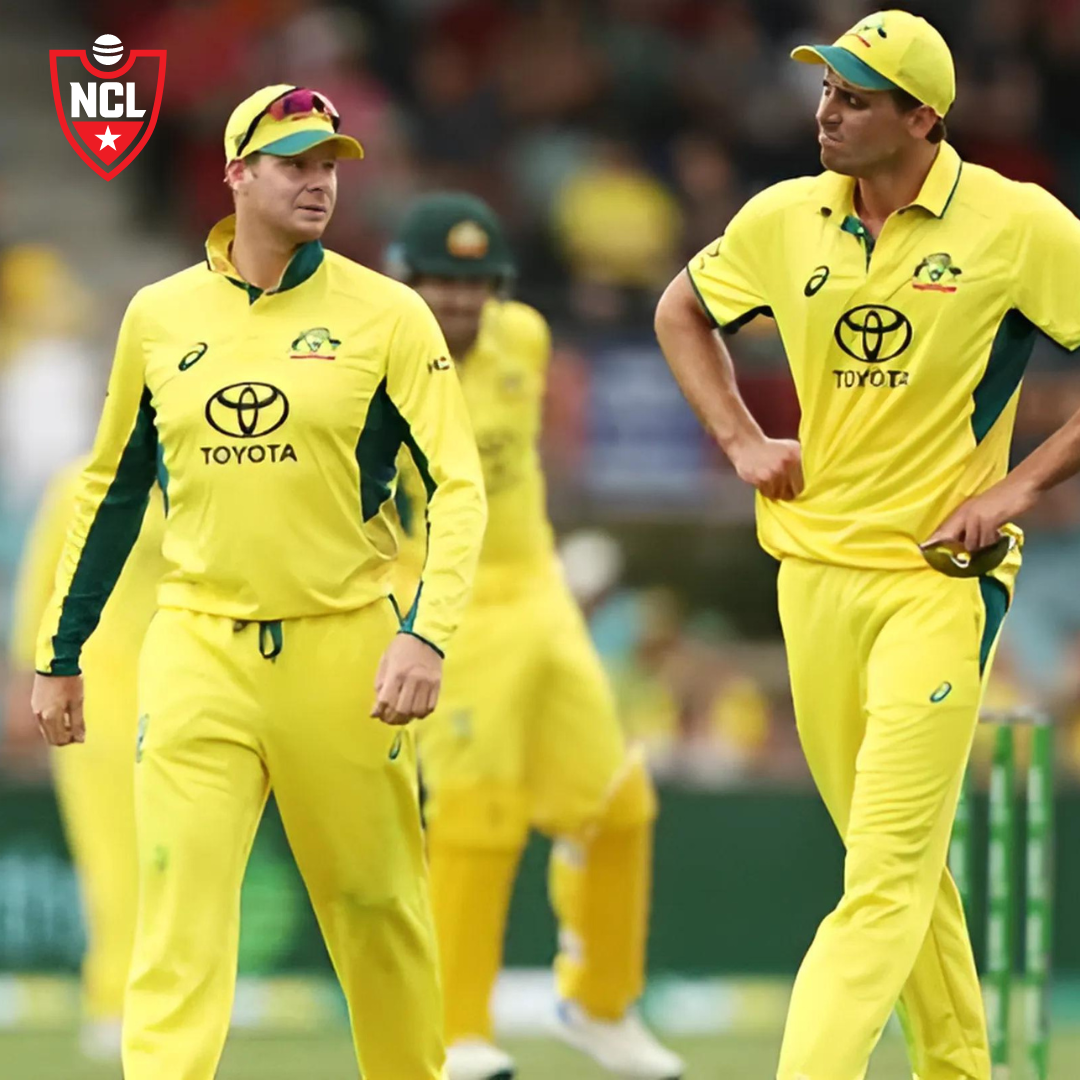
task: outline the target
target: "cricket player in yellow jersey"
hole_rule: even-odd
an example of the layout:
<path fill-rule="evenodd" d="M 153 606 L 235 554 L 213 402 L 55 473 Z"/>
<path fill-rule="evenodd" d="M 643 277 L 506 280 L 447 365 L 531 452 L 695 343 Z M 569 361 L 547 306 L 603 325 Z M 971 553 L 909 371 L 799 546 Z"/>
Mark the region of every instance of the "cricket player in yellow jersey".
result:
<path fill-rule="evenodd" d="M 506 916 L 518 863 L 532 825 L 557 838 L 551 866 L 551 896 L 561 928 L 556 971 L 560 1000 L 558 1029 L 562 1037 L 620 1076 L 672 1080 L 682 1075 L 683 1063 L 644 1028 L 632 1008 L 643 989 L 656 795 L 641 757 L 625 744 L 606 677 L 557 562 L 538 447 L 551 333 L 536 310 L 504 297 L 515 268 L 500 222 L 486 203 L 467 194 L 441 193 L 419 200 L 404 220 L 390 255 L 391 266 L 427 299 L 444 333 L 457 366 L 480 451 L 490 513 L 473 594 L 449 659 L 440 706 L 419 733 L 425 788 L 433 903 L 443 971 L 450 1080 L 504 1080 L 514 1073 L 513 1060 L 492 1042 L 490 999 L 501 964 Z"/>
<path fill-rule="evenodd" d="M 155 590 L 166 567 L 160 553 L 164 519 L 161 495 L 155 489 L 138 538 L 99 623 L 84 651 L 86 710 L 91 722 L 86 744 L 53 755 L 52 762 L 57 795 L 80 884 L 87 929 L 87 949 L 83 963 L 84 1021 L 80 1045 L 87 1056 L 105 1060 L 119 1056 L 122 1007 L 134 935 L 137 889 L 134 808 L 134 761 L 137 726 L 137 674 L 140 646 L 156 607 Z M 57 474 L 45 496 L 25 547 L 17 584 L 11 660 L 21 711 L 8 716 L 8 730 L 26 718 L 26 726 L 40 746 L 40 738 L 29 705 L 37 632 L 50 596 L 74 507 L 82 461 Z"/>
<path fill-rule="evenodd" d="M 798 48 L 794 59 L 826 65 L 817 121 L 824 173 L 772 186 L 752 199 L 668 288 L 655 316 L 659 341 L 687 397 L 742 478 L 757 487 L 758 538 L 779 563 L 779 602 L 800 737 L 815 781 L 847 847 L 843 897 L 817 933 L 796 979 L 779 1063 L 778 1080 L 859 1080 L 891 1011 L 898 1001 L 917 1080 L 991 1080 L 983 1004 L 960 900 L 946 866 L 946 849 L 984 685 L 1018 568 L 1021 534 L 1013 523 L 1042 488 L 1064 476 L 1067 446 L 1079 443 L 1074 423 L 1007 477 L 1008 453 L 1021 380 L 1036 334 L 1042 332 L 1070 350 L 1080 346 L 1080 223 L 1047 192 L 961 160 L 944 138 L 944 118 L 954 98 L 954 68 L 947 44 L 928 23 L 905 12 L 887 11 L 864 19 L 832 45 Z M 798 441 L 766 439 L 738 395 L 730 357 L 715 328 L 731 332 L 761 312 L 776 319 L 803 412 Z M 920 549 L 929 542 L 961 546 L 955 577 L 940 573 L 938 555 Z"/>
<path fill-rule="evenodd" d="M 485 522 L 482 476 L 464 401 L 436 321 L 415 291 L 324 249 L 319 241 L 335 206 L 337 160 L 362 156 L 358 142 L 337 133 L 338 115 L 323 94 L 282 84 L 260 90 L 236 107 L 225 129 L 226 176 L 237 211 L 210 232 L 205 262 L 140 290 L 125 314 L 98 435 L 39 640 L 33 708 L 50 742 L 58 746 L 85 740 L 79 658 L 135 538 L 153 481 L 162 487 L 167 513 L 162 549 L 167 565 L 140 663 L 136 802 L 140 906 L 124 1018 L 125 1080 L 213 1080 L 226 1034 L 235 982 L 240 884 L 260 815 L 271 787 L 348 1003 L 364 1080 L 436 1080 L 444 1075 L 441 1000 L 420 824 L 411 719 L 430 713 L 439 691 L 442 658 L 470 588 Z M 430 547 L 416 604 L 400 625 L 388 597 L 395 542 L 388 517 L 397 451 L 409 445 L 427 487 Z"/>

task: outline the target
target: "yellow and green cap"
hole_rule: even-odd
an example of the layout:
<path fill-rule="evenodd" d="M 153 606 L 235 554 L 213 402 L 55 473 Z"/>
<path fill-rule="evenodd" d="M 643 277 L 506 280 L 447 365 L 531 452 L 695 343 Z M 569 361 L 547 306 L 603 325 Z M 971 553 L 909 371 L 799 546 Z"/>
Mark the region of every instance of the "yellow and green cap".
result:
<path fill-rule="evenodd" d="M 226 162 L 258 152 L 281 156 L 295 156 L 315 146 L 331 142 L 336 145 L 338 157 L 357 159 L 364 157 L 362 145 L 350 136 L 338 134 L 339 117 L 336 109 L 326 96 L 315 90 L 284 84 L 277 84 L 260 89 L 241 102 L 230 115 L 225 131 L 224 144 Z"/>
<path fill-rule="evenodd" d="M 806 45 L 796 48 L 791 54 L 793 59 L 807 63 L 824 63 L 852 85 L 869 90 L 902 89 L 944 118 L 955 99 L 955 73 L 952 55 L 942 35 L 924 19 L 904 11 L 890 10 L 867 16 L 831 45 Z"/>

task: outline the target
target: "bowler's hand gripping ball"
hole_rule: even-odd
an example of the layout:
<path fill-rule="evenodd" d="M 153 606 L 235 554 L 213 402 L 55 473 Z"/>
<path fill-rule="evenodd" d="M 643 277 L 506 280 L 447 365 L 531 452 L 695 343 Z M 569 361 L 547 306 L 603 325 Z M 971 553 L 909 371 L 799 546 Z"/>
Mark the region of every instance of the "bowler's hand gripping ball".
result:
<path fill-rule="evenodd" d="M 959 540 L 943 540 L 920 545 L 920 550 L 927 563 L 936 570 L 950 577 L 966 578 L 983 576 L 998 567 L 1016 544 L 1015 536 L 1002 533 L 994 543 L 970 553 Z"/>

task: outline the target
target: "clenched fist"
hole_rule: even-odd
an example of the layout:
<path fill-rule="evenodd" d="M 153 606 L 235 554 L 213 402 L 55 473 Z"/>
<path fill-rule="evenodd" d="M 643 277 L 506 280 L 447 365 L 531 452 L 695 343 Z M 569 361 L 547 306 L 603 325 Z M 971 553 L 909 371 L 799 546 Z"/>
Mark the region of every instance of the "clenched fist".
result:
<path fill-rule="evenodd" d="M 376 699 L 371 715 L 390 725 L 404 725 L 415 719 L 425 717 L 434 710 L 441 685 L 442 657 L 434 648 L 419 638 L 407 633 L 398 633 L 387 649 L 378 668 L 375 685 Z"/>
<path fill-rule="evenodd" d="M 51 745 L 59 747 L 75 743 L 85 743 L 85 726 L 83 714 L 84 693 L 82 676 L 47 676 L 39 674 L 35 677 L 31 697 L 31 706 L 34 716 L 45 739 Z"/>
<path fill-rule="evenodd" d="M 765 497 L 780 500 L 792 500 L 802 492 L 804 485 L 800 444 L 795 440 L 770 438 L 762 436 L 740 446 L 729 454 L 738 476 L 744 481 L 752 485 Z"/>

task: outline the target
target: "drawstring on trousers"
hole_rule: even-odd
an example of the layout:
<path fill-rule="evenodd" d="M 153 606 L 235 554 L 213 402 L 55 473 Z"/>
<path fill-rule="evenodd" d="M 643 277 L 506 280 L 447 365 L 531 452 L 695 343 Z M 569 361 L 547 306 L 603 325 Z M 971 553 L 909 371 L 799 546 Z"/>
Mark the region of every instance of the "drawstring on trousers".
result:
<path fill-rule="evenodd" d="M 283 629 L 281 620 L 258 621 L 259 633 L 259 650 L 262 657 L 273 662 L 281 653 L 283 649 Z M 388 753 L 389 760 L 393 761 L 397 759 L 400 754 L 403 743 L 403 730 L 397 730 Z M 233 627 L 234 633 L 240 632 L 252 623 L 247 620 L 235 620 Z"/>
<path fill-rule="evenodd" d="M 283 635 L 282 624 L 280 620 L 258 621 L 259 633 L 259 651 L 262 658 L 274 661 L 281 654 L 283 647 Z M 251 623 L 246 620 L 236 620 L 233 625 L 234 632 L 240 632 Z"/>

